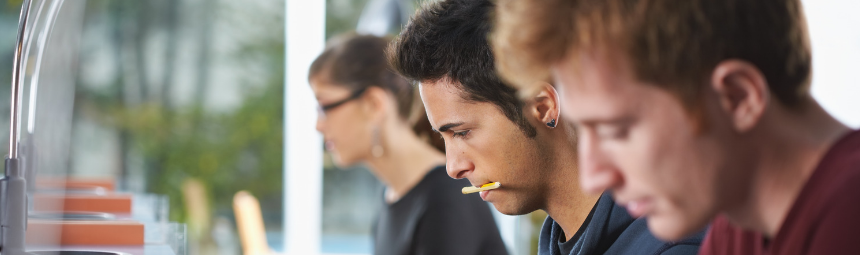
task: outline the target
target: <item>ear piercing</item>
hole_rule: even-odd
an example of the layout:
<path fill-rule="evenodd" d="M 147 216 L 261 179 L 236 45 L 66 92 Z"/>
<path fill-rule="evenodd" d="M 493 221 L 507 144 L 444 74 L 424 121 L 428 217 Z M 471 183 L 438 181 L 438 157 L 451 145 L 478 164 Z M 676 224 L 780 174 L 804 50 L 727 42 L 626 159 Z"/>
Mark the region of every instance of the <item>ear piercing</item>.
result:
<path fill-rule="evenodd" d="M 545 124 L 550 128 L 554 128 L 556 125 L 556 121 L 557 120 L 553 119 L 549 122 Z"/>

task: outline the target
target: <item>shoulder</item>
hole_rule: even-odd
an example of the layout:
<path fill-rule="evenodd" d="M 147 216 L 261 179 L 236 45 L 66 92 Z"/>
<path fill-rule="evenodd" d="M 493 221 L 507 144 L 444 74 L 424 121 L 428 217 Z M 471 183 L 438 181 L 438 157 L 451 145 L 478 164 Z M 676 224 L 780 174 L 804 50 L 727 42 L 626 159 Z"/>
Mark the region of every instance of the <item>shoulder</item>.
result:
<path fill-rule="evenodd" d="M 550 247 L 551 246 L 555 245 L 554 240 L 558 240 L 558 234 L 553 232 L 553 228 L 557 225 L 551 217 L 547 216 L 541 228 L 538 241 L 538 255 L 551 255 L 552 253 Z"/>
<path fill-rule="evenodd" d="M 439 167 L 430 171 L 424 178 L 422 182 L 423 187 L 421 187 L 423 192 L 430 205 L 447 207 L 454 206 L 468 205 L 475 204 L 482 201 L 477 193 L 469 194 L 462 194 L 462 187 L 472 186 L 466 179 L 454 179 L 448 176 L 444 167 Z"/>
<path fill-rule="evenodd" d="M 654 254 L 669 255 L 677 255 L 698 254 L 701 246 L 704 239 L 705 231 L 701 231 L 692 236 L 685 239 L 679 241 L 669 242 L 664 243 L 663 246 Z"/>
<path fill-rule="evenodd" d="M 809 231 L 786 233 L 788 242 L 799 241 L 802 240 L 791 240 L 797 238 L 806 239 L 810 246 L 808 247 L 812 254 L 856 254 L 860 253 L 860 246 L 857 245 L 857 236 L 860 236 L 860 205 L 856 196 L 860 193 L 860 179 L 855 176 L 854 181 L 839 190 L 838 194 L 833 194 L 839 197 L 828 198 L 828 203 L 818 217 L 813 217 L 805 219 L 800 219 L 794 224 L 798 230 L 806 228 Z M 803 238 L 800 235 L 807 236 Z"/>
<path fill-rule="evenodd" d="M 719 216 L 713 220 L 706 236 L 704 240 L 699 254 L 706 255 L 711 255 L 734 254 L 738 253 L 747 254 L 757 254 L 754 252 L 761 249 L 761 243 L 757 241 L 762 239 L 760 235 L 750 231 L 745 231 L 731 224 L 726 218 Z"/>
<path fill-rule="evenodd" d="M 460 189 L 465 185 L 469 185 L 467 181 L 452 179 L 446 175 L 443 168 L 440 174 L 438 168 L 428 173 L 423 183 L 427 185 L 422 191 L 424 195 L 425 210 L 417 224 L 414 243 L 417 254 L 507 254 L 488 204 L 480 199 L 476 194 L 463 195 Z"/>
<path fill-rule="evenodd" d="M 805 237 L 829 244 L 830 239 L 838 240 L 840 235 L 851 234 L 855 236 L 860 233 L 860 205 L 856 197 L 860 192 L 860 132 L 855 131 L 847 135 L 834 145 L 823 158 L 797 198 L 781 228 L 780 235 L 784 235 L 786 240 Z M 815 235 L 811 236 L 810 231 L 814 231 Z"/>
<path fill-rule="evenodd" d="M 464 220 L 465 221 L 492 221 L 492 216 L 490 210 L 490 206 L 480 198 L 478 194 L 462 194 L 461 189 L 471 184 L 466 180 L 450 178 L 446 173 L 444 167 L 437 167 L 427 174 L 421 184 L 421 191 L 427 213 L 426 214 L 427 220 L 437 219 L 441 219 L 451 223 L 450 217 Z"/>
<path fill-rule="evenodd" d="M 860 131 L 853 131 L 834 143 L 828 151 L 823 157 L 805 185 L 804 190 L 798 199 L 807 198 L 804 196 L 815 196 L 820 195 L 826 198 L 845 196 L 851 196 L 860 190 Z"/>

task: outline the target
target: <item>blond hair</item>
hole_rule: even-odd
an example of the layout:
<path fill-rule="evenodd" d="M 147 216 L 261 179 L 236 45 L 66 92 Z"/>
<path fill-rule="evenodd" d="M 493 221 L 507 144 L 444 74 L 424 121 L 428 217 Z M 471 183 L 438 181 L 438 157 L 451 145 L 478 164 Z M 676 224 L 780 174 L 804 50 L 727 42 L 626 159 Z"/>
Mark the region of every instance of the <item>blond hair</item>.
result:
<path fill-rule="evenodd" d="M 739 59 L 755 65 L 765 76 L 770 90 L 777 100 L 788 106 L 797 106 L 808 96 L 811 67 L 811 56 L 806 26 L 800 0 L 499 0 L 495 19 L 497 23 L 492 38 L 499 73 L 509 82 L 521 88 L 527 87 L 537 80 L 546 80 L 549 75 L 549 67 L 565 58 L 575 57 L 583 52 L 596 50 L 621 57 L 626 60 L 637 79 L 668 90 L 679 97 L 685 104 L 692 104 L 698 99 L 704 84 L 717 64 L 727 59 Z"/>

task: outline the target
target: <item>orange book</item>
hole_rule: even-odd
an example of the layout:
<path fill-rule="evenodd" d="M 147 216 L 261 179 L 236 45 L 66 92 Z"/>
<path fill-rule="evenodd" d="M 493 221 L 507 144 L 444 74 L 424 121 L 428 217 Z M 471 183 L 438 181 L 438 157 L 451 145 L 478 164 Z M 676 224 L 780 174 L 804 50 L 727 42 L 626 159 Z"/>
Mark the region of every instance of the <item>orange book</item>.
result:
<path fill-rule="evenodd" d="M 102 195 L 80 194 L 63 194 L 41 193 L 37 193 L 33 195 L 34 211 L 68 211 L 91 212 L 98 212 L 122 214 L 130 214 L 132 211 L 132 195 L 128 194 L 112 194 Z"/>
<path fill-rule="evenodd" d="M 29 245 L 140 245 L 144 245 L 144 224 L 132 221 L 70 221 L 42 220 L 30 219 L 28 222 L 28 228 L 26 234 L 26 240 Z"/>

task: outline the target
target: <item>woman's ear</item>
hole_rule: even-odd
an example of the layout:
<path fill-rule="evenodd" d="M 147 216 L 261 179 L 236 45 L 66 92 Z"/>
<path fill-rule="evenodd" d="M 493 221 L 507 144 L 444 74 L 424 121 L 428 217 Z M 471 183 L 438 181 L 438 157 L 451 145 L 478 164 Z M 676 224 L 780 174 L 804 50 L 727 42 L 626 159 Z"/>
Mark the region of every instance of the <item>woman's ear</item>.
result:
<path fill-rule="evenodd" d="M 531 117 L 538 121 L 548 128 L 553 128 L 557 126 L 559 122 L 560 110 L 560 103 L 558 93 L 554 87 L 548 83 L 544 82 L 541 82 L 536 85 L 537 89 L 529 104 L 527 104 L 528 109 L 526 109 L 527 116 Z"/>
<path fill-rule="evenodd" d="M 362 96 L 363 105 L 363 109 L 373 123 L 381 124 L 383 120 L 390 110 L 394 109 L 392 98 L 390 96 L 384 89 L 376 86 L 369 86 Z"/>

